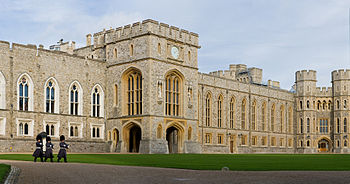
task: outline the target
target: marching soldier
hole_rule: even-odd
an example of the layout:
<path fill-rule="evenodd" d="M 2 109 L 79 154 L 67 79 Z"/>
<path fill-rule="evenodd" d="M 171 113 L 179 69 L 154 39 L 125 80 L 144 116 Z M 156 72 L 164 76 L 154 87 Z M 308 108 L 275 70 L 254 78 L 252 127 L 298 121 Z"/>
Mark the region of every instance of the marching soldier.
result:
<path fill-rule="evenodd" d="M 41 137 L 37 136 L 36 149 L 33 154 L 34 158 L 34 162 L 36 162 L 38 156 L 39 157 L 40 157 L 42 163 L 43 161 L 43 143 L 41 141 Z"/>
<path fill-rule="evenodd" d="M 53 153 L 52 149 L 53 151 L 53 146 L 54 146 L 51 142 L 51 137 L 47 137 L 46 140 L 47 141 L 46 146 L 45 159 L 45 163 L 49 157 L 50 159 L 50 161 L 53 162 Z"/>
<path fill-rule="evenodd" d="M 65 137 L 66 136 L 62 135 L 60 137 L 60 148 L 57 158 L 58 156 L 57 162 L 60 162 L 60 159 L 63 158 L 64 158 L 64 161 L 66 164 L 67 160 L 67 154 L 66 149 L 70 148 L 69 147 L 69 145 L 65 143 Z"/>

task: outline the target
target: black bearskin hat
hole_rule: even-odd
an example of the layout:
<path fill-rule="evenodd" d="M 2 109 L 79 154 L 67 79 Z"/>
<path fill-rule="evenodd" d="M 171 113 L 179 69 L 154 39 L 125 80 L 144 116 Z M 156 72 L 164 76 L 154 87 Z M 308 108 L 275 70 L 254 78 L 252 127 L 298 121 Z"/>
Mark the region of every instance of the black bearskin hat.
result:
<path fill-rule="evenodd" d="M 46 141 L 51 141 L 51 137 L 48 136 L 46 139 Z"/>
<path fill-rule="evenodd" d="M 38 135 L 37 135 L 36 139 L 38 142 L 38 140 L 42 141 L 42 138 L 40 134 Z"/>
<path fill-rule="evenodd" d="M 63 135 L 60 136 L 60 141 L 61 141 L 65 140 L 65 136 Z"/>

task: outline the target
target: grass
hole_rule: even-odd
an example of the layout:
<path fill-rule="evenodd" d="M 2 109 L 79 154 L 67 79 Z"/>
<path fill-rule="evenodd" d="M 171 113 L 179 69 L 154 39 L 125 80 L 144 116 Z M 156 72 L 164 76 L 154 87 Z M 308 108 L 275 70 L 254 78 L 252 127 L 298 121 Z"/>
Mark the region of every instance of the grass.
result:
<path fill-rule="evenodd" d="M 172 168 L 203 170 L 219 170 L 223 167 L 229 167 L 230 170 L 245 171 L 257 171 L 296 170 L 330 171 L 350 171 L 350 154 L 285 154 L 241 154 L 237 155 L 233 154 L 162 154 L 149 154 L 145 155 L 141 154 L 68 154 L 68 162 L 104 164 L 120 165 L 135 166 L 142 166 Z M 11 160 L 21 160 L 32 161 L 33 157 L 29 154 L 0 154 L 0 159 Z"/>
<path fill-rule="evenodd" d="M 0 165 L 0 183 L 3 183 L 6 178 L 5 178 L 9 172 L 11 167 L 9 165 L 1 164 Z"/>

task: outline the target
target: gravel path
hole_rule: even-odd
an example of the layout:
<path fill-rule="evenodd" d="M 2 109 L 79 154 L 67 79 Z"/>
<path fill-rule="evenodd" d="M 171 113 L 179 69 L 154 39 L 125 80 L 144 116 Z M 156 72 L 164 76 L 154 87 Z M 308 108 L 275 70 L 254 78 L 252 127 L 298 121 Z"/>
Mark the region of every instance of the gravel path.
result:
<path fill-rule="evenodd" d="M 43 183 L 72 183 L 77 184 L 81 183 L 88 184 L 110 183 L 125 184 L 131 184 L 150 183 L 155 184 L 178 183 L 182 184 L 223 183 L 264 183 L 268 184 L 295 183 L 301 183 L 305 184 L 310 183 L 320 184 L 327 183 L 338 184 L 342 183 L 346 184 L 350 183 L 350 172 L 331 172 L 277 171 L 270 172 L 222 171 L 200 171 L 177 169 L 154 168 L 146 167 L 117 166 L 111 165 L 86 164 L 72 163 L 37 163 L 21 161 L 0 161 L 2 163 L 10 164 L 17 167 L 21 170 L 18 180 L 18 184 Z"/>

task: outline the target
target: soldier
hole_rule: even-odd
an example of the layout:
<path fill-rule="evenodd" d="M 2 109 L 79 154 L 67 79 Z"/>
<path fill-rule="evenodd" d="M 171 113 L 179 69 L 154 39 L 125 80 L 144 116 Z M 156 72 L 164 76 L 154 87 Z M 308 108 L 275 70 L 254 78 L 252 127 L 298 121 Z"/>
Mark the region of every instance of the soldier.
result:
<path fill-rule="evenodd" d="M 49 137 L 47 137 L 46 140 L 47 141 L 46 146 L 45 159 L 45 163 L 49 157 L 50 159 L 50 161 L 53 162 L 53 151 L 52 151 L 54 146 L 51 142 L 51 138 Z"/>
<path fill-rule="evenodd" d="M 66 149 L 70 148 L 69 147 L 69 145 L 65 143 L 65 137 L 66 136 L 62 135 L 60 137 L 60 148 L 57 158 L 58 156 L 57 162 L 60 162 L 60 159 L 63 158 L 64 158 L 64 161 L 66 164 L 67 160 L 67 156 Z"/>
<path fill-rule="evenodd" d="M 39 136 L 37 136 L 36 141 L 37 139 L 36 145 L 36 149 L 33 154 L 34 158 L 34 162 L 36 162 L 38 156 L 39 157 L 40 157 L 42 163 L 43 161 L 43 143 L 41 141 L 41 137 Z"/>

